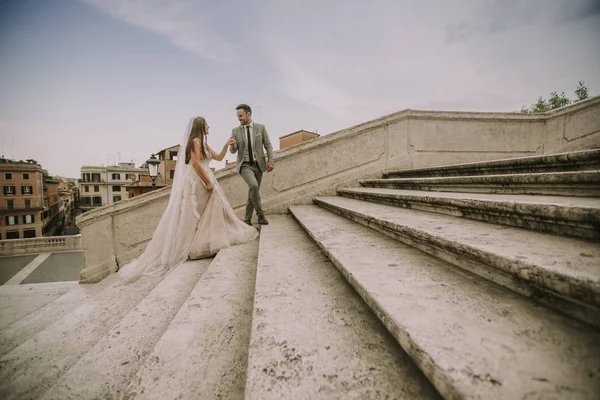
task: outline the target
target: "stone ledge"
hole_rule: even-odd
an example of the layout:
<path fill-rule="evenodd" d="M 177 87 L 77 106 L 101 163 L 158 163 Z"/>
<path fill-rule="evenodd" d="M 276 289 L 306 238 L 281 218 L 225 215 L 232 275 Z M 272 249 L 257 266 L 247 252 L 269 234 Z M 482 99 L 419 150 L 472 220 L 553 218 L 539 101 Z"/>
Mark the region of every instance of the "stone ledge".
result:
<path fill-rule="evenodd" d="M 600 200 L 595 198 L 570 198 L 562 196 L 551 197 L 547 196 L 506 195 L 463 193 L 448 193 L 374 188 L 351 188 L 349 189 L 338 189 L 338 194 L 345 197 L 417 210 L 429 211 L 450 215 L 555 234 L 580 238 L 588 240 L 600 241 Z"/>
<path fill-rule="evenodd" d="M 315 198 L 315 203 L 332 212 L 372 228 L 457 266 L 523 294 L 590 324 L 600 327 L 600 271 L 596 265 L 600 257 L 600 249 L 596 243 L 544 234 L 505 226 L 495 226 L 484 222 L 460 219 L 451 216 L 406 209 L 339 197 Z"/>
<path fill-rule="evenodd" d="M 600 196 L 600 171 L 557 172 L 518 174 L 490 175 L 460 176 L 436 177 L 404 178 L 372 179 L 359 181 L 363 187 L 415 190 L 490 193 L 522 194 L 531 195 L 547 195 L 595 197 Z"/>
<path fill-rule="evenodd" d="M 442 177 L 453 176 L 496 175 L 509 173 L 514 174 L 519 174 L 543 172 L 555 172 L 589 170 L 600 170 L 600 149 L 524 157 L 498 160 L 431 167 L 408 170 L 389 170 L 384 173 L 384 177 L 396 178 L 405 177 Z"/>
<path fill-rule="evenodd" d="M 535 394 L 545 398 L 563 398 L 567 387 L 569 395 L 575 393 L 579 399 L 596 399 L 600 380 L 597 370 L 600 366 L 600 343 L 596 330 L 532 303 L 522 297 L 483 279 L 450 267 L 445 263 L 375 232 L 313 206 L 294 206 L 290 211 L 318 244 L 438 390 L 444 398 L 495 399 L 521 399 Z"/>

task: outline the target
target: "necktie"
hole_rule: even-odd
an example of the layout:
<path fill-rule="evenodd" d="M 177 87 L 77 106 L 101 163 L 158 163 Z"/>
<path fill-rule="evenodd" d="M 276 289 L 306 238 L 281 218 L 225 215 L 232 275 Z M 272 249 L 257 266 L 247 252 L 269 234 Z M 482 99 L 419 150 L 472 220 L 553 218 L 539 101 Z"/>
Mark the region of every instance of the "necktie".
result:
<path fill-rule="evenodd" d="M 250 163 L 254 163 L 253 153 L 252 148 L 251 138 L 250 133 L 249 126 L 246 126 L 247 138 L 248 145 L 248 149 L 249 159 Z"/>

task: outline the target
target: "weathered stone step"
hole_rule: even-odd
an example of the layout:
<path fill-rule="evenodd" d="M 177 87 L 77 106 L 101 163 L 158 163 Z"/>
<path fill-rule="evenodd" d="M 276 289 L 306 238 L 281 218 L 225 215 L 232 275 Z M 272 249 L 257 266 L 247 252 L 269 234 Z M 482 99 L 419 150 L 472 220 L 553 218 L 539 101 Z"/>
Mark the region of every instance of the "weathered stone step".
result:
<path fill-rule="evenodd" d="M 451 216 L 396 207 L 335 196 L 315 198 L 315 202 L 322 207 L 379 231 L 457 266 L 500 284 L 596 326 L 600 326 L 600 270 L 598 262 L 600 258 L 600 247 L 597 243 L 572 238 L 568 238 L 511 227 L 490 224 L 480 221 L 461 219 Z"/>
<path fill-rule="evenodd" d="M 397 178 L 361 180 L 361 185 L 365 187 L 373 187 L 412 190 L 419 190 L 449 192 L 487 193 L 562 196 L 600 197 L 600 170 L 593 171 L 535 173 L 503 175 L 471 176 L 432 177 L 416 178 Z"/>
<path fill-rule="evenodd" d="M 122 398 L 125 390 L 160 338 L 210 263 L 211 259 L 186 262 L 169 272 L 159 284 L 105 336 L 95 344 L 93 348 L 73 365 L 52 388 L 40 398 L 47 400 L 53 399 L 64 400 Z"/>
<path fill-rule="evenodd" d="M 52 301 L 38 308 L 10 325 L 3 328 L 0 332 L 0 356 L 4 355 L 42 330 L 59 320 L 84 302 L 114 283 L 117 279 L 116 273 L 95 284 L 87 284 L 69 283 L 72 285 L 70 290 Z M 20 287 L 29 286 L 34 291 L 38 290 L 37 286 L 52 287 L 60 286 L 61 284 L 51 283 L 49 284 L 39 284 L 19 285 Z M 21 307 L 21 304 L 10 301 L 9 305 L 14 308 Z"/>
<path fill-rule="evenodd" d="M 600 241 L 600 199 L 596 198 L 553 196 L 545 196 L 490 194 L 417 191 L 379 188 L 349 188 L 347 189 L 338 189 L 338 194 L 345 197 L 391 205 L 410 209 L 434 212 L 544 232 L 596 241 Z"/>
<path fill-rule="evenodd" d="M 131 285 L 114 284 L 88 300 L 56 322 L 0 358 L 0 398 L 8 400 L 37 398 L 47 390 L 74 364 L 98 342 L 119 320 L 139 303 L 158 283 L 160 279 L 143 277 Z"/>
<path fill-rule="evenodd" d="M 600 335 L 596 329 L 548 309 L 496 284 L 451 266 L 444 262 L 386 236 L 315 206 L 294 206 L 289 209 L 319 245 L 444 397 L 448 399 L 524 399 L 528 398 L 551 399 L 597 399 L 600 392 Z"/>
<path fill-rule="evenodd" d="M 258 248 L 258 239 L 246 244 L 221 250 L 197 284 L 166 331 L 133 379 L 125 394 L 125 399 L 242 399 L 243 395 L 251 321 Z"/>
<path fill-rule="evenodd" d="M 408 170 L 391 170 L 384 173 L 385 177 L 399 178 L 404 177 L 433 177 L 456 176 L 491 175 L 506 174 L 526 174 L 530 173 L 596 170 L 600 170 L 600 149 L 589 150 L 515 158 L 432 167 Z"/>
<path fill-rule="evenodd" d="M 64 295 L 77 286 L 77 282 L 51 282 L 53 283 L 32 284 L 20 285 L 22 284 L 6 285 L 0 286 L 0 329 L 4 329 L 19 320 L 25 317 L 29 314 Z"/>
<path fill-rule="evenodd" d="M 440 398 L 436 391 L 404 352 L 311 239 L 290 216 L 271 216 L 269 225 L 262 228 L 257 272 L 245 398 L 249 400 L 288 399 L 417 399 Z"/>

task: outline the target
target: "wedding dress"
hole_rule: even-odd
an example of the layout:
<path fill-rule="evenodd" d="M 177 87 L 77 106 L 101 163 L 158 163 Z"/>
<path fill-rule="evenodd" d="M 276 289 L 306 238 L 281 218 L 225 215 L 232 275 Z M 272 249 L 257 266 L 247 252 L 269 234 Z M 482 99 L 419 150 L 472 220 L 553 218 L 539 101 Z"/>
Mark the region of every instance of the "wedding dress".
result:
<path fill-rule="evenodd" d="M 209 153 L 201 162 L 201 166 L 208 174 L 214 185 L 213 193 L 209 192 L 204 182 L 197 173 L 191 163 L 185 164 L 185 149 L 190 128 L 180 143 L 171 193 L 167 207 L 150 241 L 140 257 L 121 267 L 117 273 L 126 281 L 133 281 L 143 276 L 161 276 L 169 270 L 190 258 L 195 259 L 214 256 L 219 250 L 231 246 L 248 242 L 258 237 L 258 231 L 237 218 L 216 178 L 208 166 L 212 158 Z"/>

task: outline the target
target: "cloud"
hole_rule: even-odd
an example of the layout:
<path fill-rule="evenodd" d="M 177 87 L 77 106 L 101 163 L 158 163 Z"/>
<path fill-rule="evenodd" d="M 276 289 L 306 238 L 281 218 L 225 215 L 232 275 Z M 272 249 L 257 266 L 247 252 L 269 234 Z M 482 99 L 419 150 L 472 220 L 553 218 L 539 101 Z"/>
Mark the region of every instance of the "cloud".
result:
<path fill-rule="evenodd" d="M 245 68 L 253 71 L 253 77 L 295 101 L 323 111 L 341 121 L 358 122 L 405 108 L 436 105 L 447 109 L 500 110 L 516 109 L 543 93 L 563 88 L 549 86 L 582 79 L 593 85 L 582 66 L 599 64 L 599 58 L 578 46 L 590 32 L 585 20 L 600 13 L 597 0 L 488 0 L 457 0 L 450 2 L 434 0 L 385 2 L 376 0 L 367 7 L 363 2 L 345 2 L 343 7 L 315 0 L 277 2 L 261 0 L 248 7 L 242 2 L 213 3 L 208 1 L 108 0 L 80 0 L 114 17 L 167 38 L 176 46 L 216 62 L 231 66 L 243 57 Z"/>
<path fill-rule="evenodd" d="M 230 62 L 237 58 L 236 45 L 216 33 L 216 23 L 213 17 L 220 10 L 211 1 L 159 0 L 78 0 L 83 3 L 134 26 L 150 31 L 166 38 L 174 45 L 182 49 L 199 55 L 215 62 Z"/>

